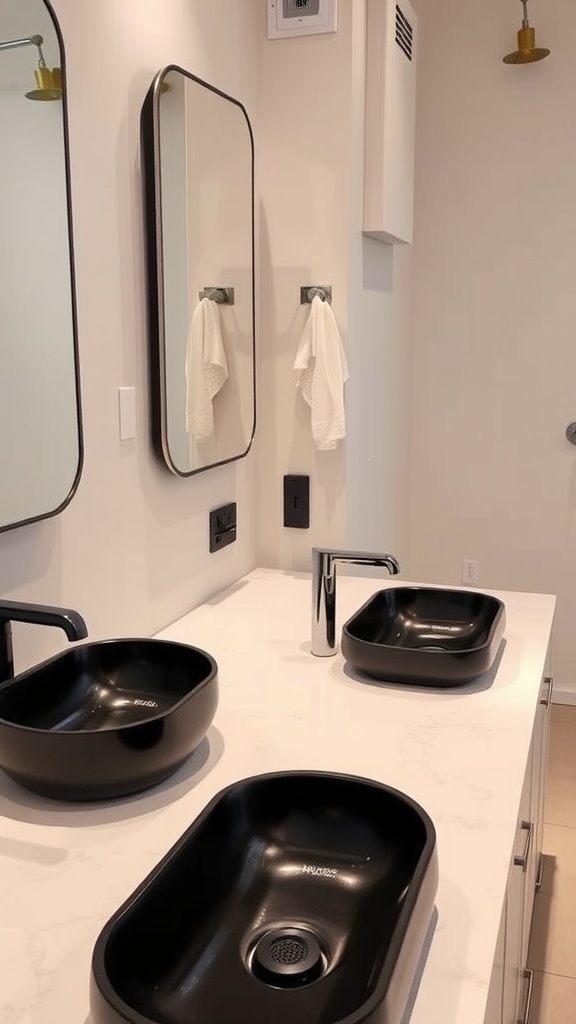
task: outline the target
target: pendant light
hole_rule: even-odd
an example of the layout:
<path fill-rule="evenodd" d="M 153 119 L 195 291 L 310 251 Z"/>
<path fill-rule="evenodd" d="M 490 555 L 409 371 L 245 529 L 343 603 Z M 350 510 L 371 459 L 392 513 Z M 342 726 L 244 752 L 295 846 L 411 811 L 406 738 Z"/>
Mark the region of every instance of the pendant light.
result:
<path fill-rule="evenodd" d="M 522 26 L 517 34 L 518 49 L 514 52 L 510 53 L 503 57 L 503 62 L 509 64 L 521 64 L 534 62 L 542 59 L 549 55 L 550 49 L 536 47 L 535 38 L 535 30 L 529 24 L 527 10 L 527 0 L 521 0 L 523 7 L 523 13 Z"/>

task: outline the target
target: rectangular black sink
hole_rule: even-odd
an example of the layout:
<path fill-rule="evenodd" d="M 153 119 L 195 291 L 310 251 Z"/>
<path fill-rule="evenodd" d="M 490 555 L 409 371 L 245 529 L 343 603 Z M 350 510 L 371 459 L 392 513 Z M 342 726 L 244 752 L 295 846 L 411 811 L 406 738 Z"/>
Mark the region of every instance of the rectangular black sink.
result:
<path fill-rule="evenodd" d="M 380 680 L 436 686 L 462 685 L 480 676 L 492 666 L 504 635 L 505 621 L 505 606 L 500 600 L 481 592 L 413 586 L 387 588 L 376 593 L 344 624 L 341 645 L 343 656 L 357 670 Z"/>
<path fill-rule="evenodd" d="M 365 779 L 328 773 L 285 772 L 240 781 L 218 794 L 163 860 L 104 927 L 93 953 L 90 1007 L 92 1024 L 369 1024 L 390 1024 L 402 1018 L 433 911 L 438 875 L 435 828 L 419 804 L 393 788 Z"/>

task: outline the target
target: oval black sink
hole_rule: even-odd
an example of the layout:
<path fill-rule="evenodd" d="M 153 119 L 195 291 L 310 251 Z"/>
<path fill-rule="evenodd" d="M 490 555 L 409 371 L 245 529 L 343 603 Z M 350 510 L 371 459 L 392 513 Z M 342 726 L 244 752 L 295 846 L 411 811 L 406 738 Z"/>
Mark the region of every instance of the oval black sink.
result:
<path fill-rule="evenodd" d="M 259 776 L 239 782 L 218 794 L 155 869 L 104 927 L 93 952 L 90 1010 L 92 1024 L 296 1024 L 330 1024 L 401 1020 L 432 913 L 438 877 L 435 830 L 431 821 L 419 805 L 396 790 L 364 779 L 325 773 L 294 772 Z"/>
<path fill-rule="evenodd" d="M 43 795 L 60 799 L 92 800 L 123 796 L 150 787 L 171 775 L 191 754 L 203 738 L 215 714 L 218 701 L 217 664 L 208 653 L 188 645 L 146 638 L 109 640 L 79 645 L 58 655 L 0 685 L 0 767 L 23 786 Z"/>
<path fill-rule="evenodd" d="M 478 591 L 464 591 L 427 587 L 389 587 L 375 593 L 343 626 L 341 644 L 343 656 L 355 669 L 380 680 L 435 686 L 452 686 L 467 683 L 484 673 L 492 666 L 504 635 L 505 621 L 505 606 L 500 600 Z"/>

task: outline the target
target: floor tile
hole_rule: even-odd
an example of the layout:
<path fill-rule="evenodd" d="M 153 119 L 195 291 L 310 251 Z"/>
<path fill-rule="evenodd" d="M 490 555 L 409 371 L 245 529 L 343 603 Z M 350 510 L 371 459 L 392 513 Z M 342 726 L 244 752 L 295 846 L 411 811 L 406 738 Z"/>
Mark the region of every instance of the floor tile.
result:
<path fill-rule="evenodd" d="M 543 874 L 547 874 L 548 878 L 546 884 L 543 877 L 543 885 L 548 884 L 548 891 L 552 893 L 557 891 L 557 883 L 562 882 L 563 888 L 574 888 L 576 896 L 576 828 L 567 826 L 545 823 L 542 838 L 545 863 Z M 549 880 L 552 876 L 552 885 L 550 886 Z M 553 860 L 553 865 L 547 862 Z"/>
<path fill-rule="evenodd" d="M 551 709 L 551 721 L 556 722 L 562 722 L 576 725 L 576 705 L 572 705 L 552 704 Z"/>
<path fill-rule="evenodd" d="M 544 973 L 537 972 L 535 978 L 531 1020 L 532 1024 L 574 1024 L 576 1017 L 576 979 Z"/>
<path fill-rule="evenodd" d="M 541 890 L 535 897 L 528 964 L 533 969 L 576 979 L 576 828 L 546 825 L 544 832 L 544 850 L 547 855 L 546 872 Z M 550 861 L 553 857 L 554 863 L 552 873 Z"/>
<path fill-rule="evenodd" d="M 576 827 L 576 725 L 561 721 L 551 721 L 548 778 L 545 812 L 544 818 L 547 823 Z"/>

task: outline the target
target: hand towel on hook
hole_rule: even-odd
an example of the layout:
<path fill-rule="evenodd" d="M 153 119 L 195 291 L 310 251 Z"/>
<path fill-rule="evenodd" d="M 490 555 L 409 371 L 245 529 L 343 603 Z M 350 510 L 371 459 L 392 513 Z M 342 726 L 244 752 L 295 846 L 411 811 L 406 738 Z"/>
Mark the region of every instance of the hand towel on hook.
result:
<path fill-rule="evenodd" d="M 305 325 L 293 368 L 297 373 L 297 383 L 305 400 L 311 408 L 311 428 L 314 442 L 317 450 L 334 450 L 338 442 L 345 437 L 344 385 L 348 377 L 348 367 L 338 328 L 330 304 L 315 296 L 312 301 L 310 313 Z"/>
<path fill-rule="evenodd" d="M 199 443 L 206 441 L 214 432 L 214 422 L 213 399 L 221 389 L 228 377 L 228 366 L 222 337 L 218 304 L 212 300 L 203 297 L 196 307 L 193 314 L 188 335 L 185 367 L 186 381 L 186 431 Z"/>

